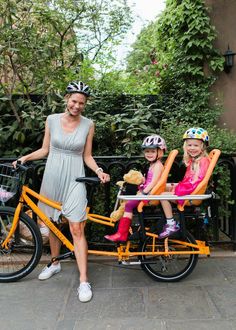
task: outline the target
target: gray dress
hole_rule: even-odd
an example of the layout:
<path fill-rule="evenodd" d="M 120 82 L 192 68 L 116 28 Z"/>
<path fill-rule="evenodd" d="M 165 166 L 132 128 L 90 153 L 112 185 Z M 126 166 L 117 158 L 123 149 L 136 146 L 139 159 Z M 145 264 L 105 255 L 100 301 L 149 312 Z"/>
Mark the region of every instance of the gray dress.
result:
<path fill-rule="evenodd" d="M 87 205 L 86 190 L 85 184 L 76 182 L 75 179 L 85 175 L 83 159 L 83 152 L 89 130 L 92 124 L 92 121 L 82 116 L 80 122 L 73 132 L 69 133 L 64 131 L 61 124 L 61 116 L 64 114 L 54 114 L 48 116 L 47 120 L 50 133 L 50 149 L 46 164 L 40 191 L 42 195 L 59 202 L 62 203 L 62 212 L 54 209 L 40 202 L 38 204 L 44 213 L 54 221 L 57 222 L 61 212 L 70 222 L 80 222 L 86 220 L 86 207 Z"/>

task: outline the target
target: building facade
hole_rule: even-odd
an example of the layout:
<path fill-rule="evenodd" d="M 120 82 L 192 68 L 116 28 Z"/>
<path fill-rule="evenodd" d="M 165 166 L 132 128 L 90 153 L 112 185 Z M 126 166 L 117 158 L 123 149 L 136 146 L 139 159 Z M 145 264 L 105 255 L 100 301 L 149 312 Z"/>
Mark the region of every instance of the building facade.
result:
<path fill-rule="evenodd" d="M 205 0 L 206 5 L 209 9 L 209 13 L 212 23 L 215 27 L 218 35 L 215 44 L 216 48 L 219 49 L 223 57 L 229 46 L 231 51 L 236 53 L 236 38 L 235 34 L 236 30 L 236 0 Z M 222 104 L 224 109 L 224 112 L 221 117 L 220 124 L 221 127 L 224 126 L 236 132 L 236 54 L 235 57 L 234 65 L 228 73 L 224 71 L 220 73 L 220 74 L 212 89 L 215 95 Z"/>

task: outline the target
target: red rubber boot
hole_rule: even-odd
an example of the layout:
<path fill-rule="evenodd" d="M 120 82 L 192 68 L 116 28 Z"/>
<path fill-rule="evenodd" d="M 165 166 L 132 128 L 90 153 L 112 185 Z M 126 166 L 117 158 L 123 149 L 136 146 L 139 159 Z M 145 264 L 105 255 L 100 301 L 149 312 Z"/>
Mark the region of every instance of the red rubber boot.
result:
<path fill-rule="evenodd" d="M 116 233 L 112 235 L 109 235 L 103 236 L 107 239 L 114 242 L 126 242 L 128 238 L 129 230 L 129 228 L 131 224 L 131 219 L 127 217 L 122 217 L 119 222 L 118 229 Z"/>

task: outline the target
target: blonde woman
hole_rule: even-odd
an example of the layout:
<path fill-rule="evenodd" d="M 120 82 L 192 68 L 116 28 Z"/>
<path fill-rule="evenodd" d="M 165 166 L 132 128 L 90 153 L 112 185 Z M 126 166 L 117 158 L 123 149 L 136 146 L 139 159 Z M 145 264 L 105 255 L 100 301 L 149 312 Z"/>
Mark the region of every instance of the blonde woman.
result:
<path fill-rule="evenodd" d="M 101 182 L 106 182 L 110 180 L 109 175 L 103 172 L 102 168 L 98 167 L 92 155 L 92 144 L 94 133 L 94 125 L 92 121 L 82 115 L 88 98 L 90 94 L 89 86 L 80 81 L 70 83 L 67 87 L 65 99 L 66 101 L 66 108 L 64 113 L 53 114 L 48 116 L 46 122 L 43 143 L 41 148 L 33 152 L 18 159 L 22 163 L 43 158 L 48 155 L 43 178 L 40 193 L 50 199 L 58 201 L 62 203 L 62 214 L 69 222 L 70 231 L 72 235 L 74 247 L 74 251 L 80 275 L 80 284 L 78 288 L 78 297 L 81 302 L 86 302 L 92 299 L 92 292 L 90 283 L 88 282 L 87 269 L 87 243 L 84 231 L 86 219 L 86 211 L 87 201 L 85 184 L 74 181 L 78 177 L 85 176 L 84 162 L 100 178 Z M 55 262 L 49 267 L 45 267 L 39 275 L 39 280 L 45 280 L 61 271 L 61 266 L 59 262 Z M 61 243 L 55 235 L 50 232 L 49 235 L 50 248 L 52 257 L 57 257 L 60 253 Z M 60 211 L 55 210 L 39 201 L 40 208 L 55 222 L 59 222 L 60 216 Z"/>

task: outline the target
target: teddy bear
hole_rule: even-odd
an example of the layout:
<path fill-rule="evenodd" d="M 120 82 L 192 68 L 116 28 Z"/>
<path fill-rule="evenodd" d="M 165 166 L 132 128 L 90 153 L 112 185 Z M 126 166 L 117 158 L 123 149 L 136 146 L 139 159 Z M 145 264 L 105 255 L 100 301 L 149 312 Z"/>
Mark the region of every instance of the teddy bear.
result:
<path fill-rule="evenodd" d="M 138 186 L 144 182 L 144 177 L 140 171 L 135 170 L 131 170 L 123 176 L 123 181 L 118 181 L 116 184 L 122 189 L 122 193 L 126 195 L 134 195 L 136 194 L 138 190 Z M 113 221 L 118 221 L 123 215 L 125 207 L 125 201 L 121 201 L 119 206 L 118 209 L 113 211 L 110 216 Z"/>

